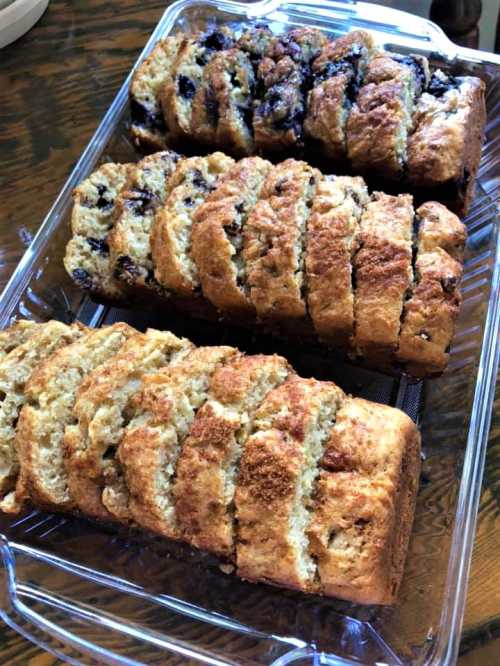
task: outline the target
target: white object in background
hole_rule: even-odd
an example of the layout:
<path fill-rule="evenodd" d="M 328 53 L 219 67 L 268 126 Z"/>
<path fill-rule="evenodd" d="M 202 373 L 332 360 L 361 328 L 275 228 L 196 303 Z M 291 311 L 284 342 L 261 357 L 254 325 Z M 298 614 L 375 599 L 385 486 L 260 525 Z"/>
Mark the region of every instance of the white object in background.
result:
<path fill-rule="evenodd" d="M 49 0 L 0 0 L 0 49 L 16 40 L 27 32 L 37 22 L 44 12 L 47 7 Z"/>

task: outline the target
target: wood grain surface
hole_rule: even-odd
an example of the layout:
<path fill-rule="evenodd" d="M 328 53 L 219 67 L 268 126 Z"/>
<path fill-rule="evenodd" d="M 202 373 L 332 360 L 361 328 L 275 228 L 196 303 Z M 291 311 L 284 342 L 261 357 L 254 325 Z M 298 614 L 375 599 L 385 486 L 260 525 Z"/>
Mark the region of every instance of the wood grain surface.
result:
<path fill-rule="evenodd" d="M 166 5 L 148 0 L 52 0 L 40 22 L 25 36 L 0 52 L 0 287 L 4 286 L 111 101 Z M 460 666 L 497 666 L 500 661 L 500 470 L 500 388 L 497 386 L 494 421 L 492 425 L 476 542 L 474 551 L 460 659 Z M 47 666 L 62 663 L 1 624 L 0 629 L 0 664 Z M 404 10 L 407 4 L 402 0 L 393 4 Z"/>

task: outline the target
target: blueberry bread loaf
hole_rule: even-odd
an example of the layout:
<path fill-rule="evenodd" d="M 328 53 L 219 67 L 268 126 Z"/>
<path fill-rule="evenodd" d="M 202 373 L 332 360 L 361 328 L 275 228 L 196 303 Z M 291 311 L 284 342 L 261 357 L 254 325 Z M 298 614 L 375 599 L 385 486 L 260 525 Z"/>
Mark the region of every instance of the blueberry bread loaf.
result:
<path fill-rule="evenodd" d="M 127 293 L 133 295 L 151 294 L 160 290 L 154 278 L 151 250 L 150 234 L 155 212 L 163 203 L 169 191 L 170 178 L 176 168 L 179 157 L 172 151 L 162 151 L 147 157 L 140 161 L 132 170 L 116 202 L 115 224 L 109 239 L 111 262 L 114 277 L 127 287 Z"/>
<path fill-rule="evenodd" d="M 227 27 L 220 27 L 184 39 L 181 45 L 167 79 L 160 94 L 160 100 L 164 113 L 167 126 L 175 144 L 180 146 L 183 141 L 192 139 L 192 126 L 193 104 L 195 96 L 202 81 L 204 69 L 217 52 L 231 48 L 234 43 L 233 33 Z"/>
<path fill-rule="evenodd" d="M 155 278 L 161 286 L 184 296 L 190 296 L 200 287 L 196 266 L 192 258 L 191 247 L 191 234 L 194 216 L 198 208 L 217 184 L 219 178 L 233 165 L 234 161 L 222 153 L 217 152 L 204 157 L 194 157 L 183 160 L 176 169 L 170 181 L 169 193 L 164 203 L 158 210 L 155 217 L 151 235 L 152 256 L 155 267 Z"/>
<path fill-rule="evenodd" d="M 422 187 L 434 198 L 461 211 L 467 212 L 474 189 L 474 179 L 479 165 L 483 131 L 485 123 L 485 108 L 484 101 L 485 85 L 479 78 L 449 76 L 438 70 L 433 75 L 429 85 L 418 101 L 413 120 L 414 128 L 408 142 L 408 177 L 412 185 Z"/>
<path fill-rule="evenodd" d="M 73 342 L 84 335 L 84 328 L 78 325 L 68 326 L 57 321 L 50 321 L 37 327 L 36 332 L 5 355 L 0 364 L 0 394 L 2 398 L 0 402 L 0 505 L 2 510 L 9 512 L 16 509 L 15 489 L 19 472 L 19 463 L 15 440 L 17 424 L 21 410 L 27 399 L 25 388 L 32 374 L 42 362 L 57 350 Z"/>
<path fill-rule="evenodd" d="M 458 287 L 463 271 L 463 249 L 466 237 L 466 230 L 464 225 L 442 205 L 435 202 L 428 202 L 417 209 L 416 213 L 420 220 L 415 267 L 415 284 L 410 297 L 405 303 L 399 341 L 398 356 L 406 365 L 409 373 L 415 376 L 424 376 L 439 373 L 444 370 L 448 362 L 448 353 L 453 335 L 455 321 L 458 316 L 462 296 Z"/>
<path fill-rule="evenodd" d="M 355 171 L 365 173 L 369 170 L 374 170 L 385 177 L 402 178 L 407 160 L 407 150 L 408 136 L 412 127 L 415 100 L 425 87 L 428 77 L 428 66 L 425 59 L 416 56 L 400 57 L 393 54 L 381 53 L 372 58 L 368 63 L 361 88 L 349 115 L 347 126 L 347 137 L 348 155 Z"/>
<path fill-rule="evenodd" d="M 98 298 L 109 300 L 124 298 L 125 292 L 123 285 L 114 276 L 109 244 L 109 239 L 115 223 L 115 211 L 117 199 L 135 165 L 129 164 L 106 163 L 94 172 L 75 189 L 73 196 L 73 206 L 71 220 L 72 238 L 67 247 L 64 262 L 67 271 L 78 285 Z"/>
<path fill-rule="evenodd" d="M 73 413 L 73 423 L 66 428 L 64 437 L 68 490 L 72 500 L 80 510 L 96 518 L 109 519 L 117 517 L 125 521 L 129 515 L 126 494 L 123 493 L 122 474 L 115 452 L 130 416 L 130 402 L 135 393 L 141 389 L 144 376 L 165 366 L 186 354 L 192 346 L 188 340 L 178 338 L 169 332 L 149 330 L 145 333 L 137 333 L 129 338 L 117 353 L 88 375 L 79 387 Z M 104 497 L 103 490 L 107 485 L 108 491 Z"/>
<path fill-rule="evenodd" d="M 319 56 L 312 62 L 312 71 L 313 83 L 307 97 L 307 113 L 304 124 L 305 135 L 313 151 L 317 146 L 326 157 L 340 162 L 345 161 L 347 154 L 347 122 L 350 110 L 357 97 L 367 64 L 374 51 L 373 40 L 367 32 L 354 31 L 331 42 L 321 49 Z"/>
<path fill-rule="evenodd" d="M 26 397 L 20 387 L 9 386 L 25 405 L 16 431 L 21 469 L 29 475 L 22 497 L 36 506 L 80 511 L 94 518 L 122 521 L 172 539 L 184 541 L 234 563 L 242 578 L 363 603 L 388 604 L 395 600 L 402 575 L 412 524 L 419 476 L 420 438 L 415 424 L 400 410 L 345 395 L 334 383 L 298 377 L 283 358 L 275 356 L 246 356 L 233 347 L 198 347 L 167 332 L 136 333 L 122 323 L 98 330 L 70 329 L 81 336 L 79 341 L 69 338 L 65 356 L 54 345 L 40 368 L 30 381 Z M 46 502 L 45 492 L 53 493 L 61 478 L 61 433 L 67 445 L 68 486 L 63 502 Z M 43 431 L 51 442 L 51 456 L 32 458 L 32 435 L 39 445 Z M 54 322 L 37 325 L 41 337 L 55 333 Z M 20 504 L 10 505 L 3 500 L 0 509 L 20 511 Z M 425 244 L 436 242 L 435 230 L 430 230 Z M 451 250 L 456 243 L 450 238 L 440 243 Z M 58 366 L 66 369 L 58 379 L 54 371 Z M 87 353 L 90 364 L 77 359 Z M 80 482 L 71 484 L 75 469 Z M 37 483 L 43 476 L 43 493 Z M 37 426 L 37 435 L 28 425 Z"/>
<path fill-rule="evenodd" d="M 169 82 L 169 77 L 178 53 L 185 38 L 180 34 L 158 41 L 149 56 L 142 62 L 133 75 L 130 87 L 130 99 L 131 133 L 134 144 L 145 150 L 161 150 L 166 148 L 168 144 L 168 130 L 161 107 L 160 96 L 161 91 Z"/>
<path fill-rule="evenodd" d="M 66 510 L 73 507 L 67 485 L 67 477 L 64 464 L 64 451 L 63 442 L 65 427 L 72 422 L 74 404 L 77 391 L 84 378 L 95 368 L 117 353 L 123 344 L 136 331 L 126 324 L 119 323 L 100 329 L 91 329 L 79 339 L 55 352 L 34 371 L 25 387 L 25 394 L 28 401 L 21 411 L 16 431 L 16 446 L 21 462 L 20 472 L 16 487 L 16 502 L 21 504 L 28 496 L 40 506 L 54 510 Z"/>

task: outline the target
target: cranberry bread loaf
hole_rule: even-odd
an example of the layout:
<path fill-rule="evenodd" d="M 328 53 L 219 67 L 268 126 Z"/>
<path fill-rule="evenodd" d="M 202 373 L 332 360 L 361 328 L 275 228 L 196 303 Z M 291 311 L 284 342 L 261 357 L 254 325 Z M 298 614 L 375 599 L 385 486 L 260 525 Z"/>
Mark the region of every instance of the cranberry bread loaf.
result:
<path fill-rule="evenodd" d="M 72 238 L 67 247 L 64 262 L 67 271 L 76 283 L 96 297 L 110 301 L 126 297 L 124 285 L 114 277 L 109 241 L 115 223 L 116 209 L 116 202 L 129 176 L 135 165 L 125 164 L 106 163 L 95 171 L 74 190 L 71 222 Z"/>
<path fill-rule="evenodd" d="M 16 488 L 16 501 L 21 505 L 27 496 L 38 505 L 53 510 L 66 510 L 73 507 L 67 484 L 67 476 L 64 464 L 64 448 L 63 444 L 65 427 L 73 421 L 73 408 L 78 390 L 85 377 L 94 369 L 118 352 L 124 343 L 136 331 L 126 324 L 119 323 L 99 329 L 91 329 L 79 339 L 55 352 L 34 371 L 25 387 L 25 394 L 28 402 L 22 408 L 16 430 L 16 446 L 20 459 L 20 472 Z"/>
<path fill-rule="evenodd" d="M 136 526 L 201 547 L 236 564 L 239 574 L 245 578 L 362 603 L 390 604 L 395 600 L 401 578 L 412 522 L 419 476 L 420 440 L 416 426 L 399 410 L 347 396 L 333 383 L 298 377 L 281 357 L 270 356 L 245 356 L 232 347 L 195 347 L 167 332 L 133 333 L 122 323 L 99 330 L 81 332 L 81 345 L 96 352 L 98 339 L 111 356 L 85 377 L 72 410 L 77 373 L 68 372 L 71 367 L 85 372 L 84 363 L 77 360 L 78 347 L 70 343 L 64 360 L 57 348 L 33 379 L 30 391 L 36 391 L 41 423 L 53 436 L 65 429 L 71 454 L 79 454 L 81 482 L 75 498 L 80 509 L 92 517 L 135 521 Z M 121 500 L 112 502 L 114 513 L 106 511 L 96 490 L 115 488 L 120 461 L 125 473 L 118 488 L 122 493 Z M 19 447 L 21 469 L 29 469 L 32 481 L 50 461 L 40 458 L 34 468 L 26 446 Z M 68 391 L 59 391 L 53 369 L 59 364 L 66 368 L 61 381 L 73 383 Z M 48 507 L 42 496 L 28 483 L 25 491 L 32 504 Z M 41 338 L 56 322 L 38 325 Z M 121 335 L 130 336 L 113 356 Z M 80 444 L 72 450 L 71 440 L 76 434 Z M 437 240 L 431 229 L 425 242 Z M 442 240 L 449 250 L 456 241 Z M 71 410 L 78 425 L 72 425 Z M 4 500 L 0 508 L 10 510 Z"/>

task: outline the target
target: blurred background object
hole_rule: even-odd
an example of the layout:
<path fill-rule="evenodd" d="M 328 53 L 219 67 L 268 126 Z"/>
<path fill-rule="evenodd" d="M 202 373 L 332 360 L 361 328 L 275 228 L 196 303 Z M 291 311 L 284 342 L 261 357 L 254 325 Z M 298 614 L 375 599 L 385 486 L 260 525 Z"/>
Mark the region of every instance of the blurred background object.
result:
<path fill-rule="evenodd" d="M 0 0 L 0 49 L 13 42 L 30 30 L 39 19 L 47 8 L 49 0 Z"/>

